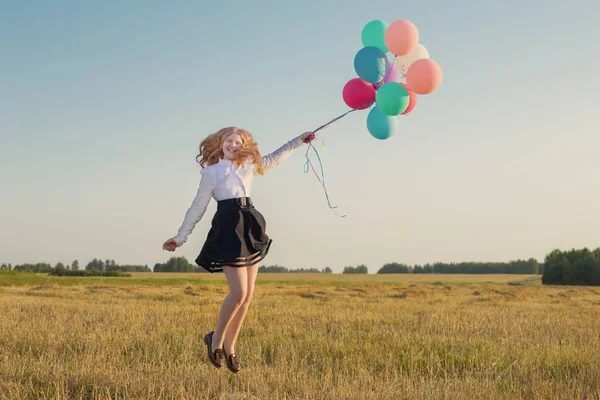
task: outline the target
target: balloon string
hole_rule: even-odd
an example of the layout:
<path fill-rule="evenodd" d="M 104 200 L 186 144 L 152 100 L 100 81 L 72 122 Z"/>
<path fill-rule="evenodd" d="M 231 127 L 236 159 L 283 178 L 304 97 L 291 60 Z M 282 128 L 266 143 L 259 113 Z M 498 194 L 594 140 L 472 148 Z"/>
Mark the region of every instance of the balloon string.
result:
<path fill-rule="evenodd" d="M 314 133 L 326 127 L 347 115 L 348 114 L 352 112 L 357 110 L 357 108 L 354 108 L 335 118 L 323 125 L 312 131 Z"/>
<path fill-rule="evenodd" d="M 322 135 L 319 135 L 319 137 L 322 143 L 323 147 L 323 148 L 326 152 L 326 148 L 324 140 Z"/>
<path fill-rule="evenodd" d="M 320 130 L 325 128 L 334 122 L 335 122 L 339 120 L 345 116 L 350 113 L 371 105 L 374 103 L 374 99 L 364 103 L 356 107 L 351 109 L 337 117 L 324 124 L 312 131 L 312 133 L 316 133 Z"/>
<path fill-rule="evenodd" d="M 309 147 L 306 153 L 306 161 L 304 169 L 304 173 L 308 173 L 308 167 L 310 167 L 323 188 L 328 205 L 329 209 L 336 209 L 338 206 L 331 205 L 331 204 L 325 183 L 325 178 L 322 161 L 315 147 L 309 141 Z M 320 179 L 308 155 L 311 148 L 313 149 L 316 155 L 320 165 L 321 173 L 321 177 Z M 334 212 L 335 214 L 343 218 L 347 215 L 340 215 Z"/>
<path fill-rule="evenodd" d="M 323 165 L 320 157 L 316 149 L 311 142 L 308 142 L 309 147 L 308 148 L 305 155 L 306 161 L 304 168 L 304 172 L 308 174 L 310 167 L 322 186 L 330 209 L 334 209 L 338 206 L 332 206 L 327 191 L 325 184 L 325 179 Z M 337 117 L 324 124 L 312 131 L 314 134 L 320 130 L 325 128 L 331 124 L 339 120 L 350 113 L 371 105 L 375 102 L 372 100 L 362 104 L 355 108 L 351 109 Z M 308 154 L 311 148 L 313 149 L 316 155 L 320 165 L 321 173 L 321 179 L 318 174 L 317 174 Z M 319 135 L 323 144 L 325 149 L 325 144 L 323 140 L 322 135 Z M 341 217 L 346 217 L 345 214 L 340 216 L 339 214 L 335 213 L 337 215 Z"/>

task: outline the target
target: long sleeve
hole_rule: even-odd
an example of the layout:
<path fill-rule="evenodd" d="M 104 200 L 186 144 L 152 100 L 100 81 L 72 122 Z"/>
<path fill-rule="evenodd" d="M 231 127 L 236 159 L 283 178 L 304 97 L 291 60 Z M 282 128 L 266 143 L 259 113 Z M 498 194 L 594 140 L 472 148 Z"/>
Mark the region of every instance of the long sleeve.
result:
<path fill-rule="evenodd" d="M 216 184 L 216 180 L 212 172 L 205 169 L 201 178 L 197 192 L 197 193 L 190 207 L 185 214 L 184 220 L 175 237 L 173 238 L 179 247 L 180 246 L 187 241 L 188 237 L 192 232 L 205 213 L 214 191 Z"/>
<path fill-rule="evenodd" d="M 299 147 L 303 144 L 301 135 L 289 141 L 278 149 L 271 153 L 262 157 L 262 161 L 265 168 L 265 172 L 271 169 L 285 160 Z"/>

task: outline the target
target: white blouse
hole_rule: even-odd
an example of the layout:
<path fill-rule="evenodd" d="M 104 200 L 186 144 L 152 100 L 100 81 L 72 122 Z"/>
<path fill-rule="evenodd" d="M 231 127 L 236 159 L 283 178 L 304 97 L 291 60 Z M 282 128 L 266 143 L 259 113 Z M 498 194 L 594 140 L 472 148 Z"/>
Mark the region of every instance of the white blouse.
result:
<path fill-rule="evenodd" d="M 233 198 L 244 197 L 251 197 L 251 189 L 253 177 L 256 173 L 256 164 L 246 162 L 238 167 L 230 160 L 220 159 L 218 163 L 203 168 L 202 175 L 196 195 L 185 215 L 184 220 L 174 239 L 178 247 L 185 243 L 195 227 L 205 213 L 211 198 L 217 201 Z M 266 172 L 289 157 L 295 150 L 303 144 L 302 137 L 298 136 L 285 144 L 274 152 L 262 157 L 262 161 Z"/>

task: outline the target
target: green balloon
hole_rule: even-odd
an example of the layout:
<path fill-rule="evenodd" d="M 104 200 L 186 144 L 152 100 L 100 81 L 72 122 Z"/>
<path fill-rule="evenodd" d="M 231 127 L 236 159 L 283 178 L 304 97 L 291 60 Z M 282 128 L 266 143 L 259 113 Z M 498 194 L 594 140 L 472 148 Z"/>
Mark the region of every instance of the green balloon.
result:
<path fill-rule="evenodd" d="M 385 114 L 391 116 L 399 115 L 406 110 L 410 103 L 410 97 L 406 88 L 398 82 L 387 82 L 378 88 L 376 95 L 376 106 Z"/>
<path fill-rule="evenodd" d="M 389 25 L 387 22 L 379 20 L 373 20 L 366 24 L 363 29 L 361 34 L 362 42 L 365 47 L 372 46 L 377 47 L 385 53 L 387 53 L 388 49 L 385 43 L 385 33 Z"/>

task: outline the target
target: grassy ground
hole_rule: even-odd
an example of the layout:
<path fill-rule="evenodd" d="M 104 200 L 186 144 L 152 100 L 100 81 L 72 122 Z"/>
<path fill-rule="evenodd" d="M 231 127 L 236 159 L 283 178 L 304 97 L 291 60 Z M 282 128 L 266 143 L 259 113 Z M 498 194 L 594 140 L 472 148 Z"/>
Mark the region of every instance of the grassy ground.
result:
<path fill-rule="evenodd" d="M 0 274 L 0 398 L 14 399 L 121 398 L 180 399 L 516 399 L 565 399 L 600 398 L 600 288 L 572 287 L 547 287 L 532 279 L 522 286 L 508 283 L 532 277 L 509 275 L 409 275 L 363 276 L 307 274 L 259 274 L 257 288 L 236 347 L 244 369 L 237 375 L 210 366 L 201 339 L 206 332 L 212 330 L 227 287 L 222 274 L 136 274 L 131 278 L 62 278 L 25 274 Z"/>

